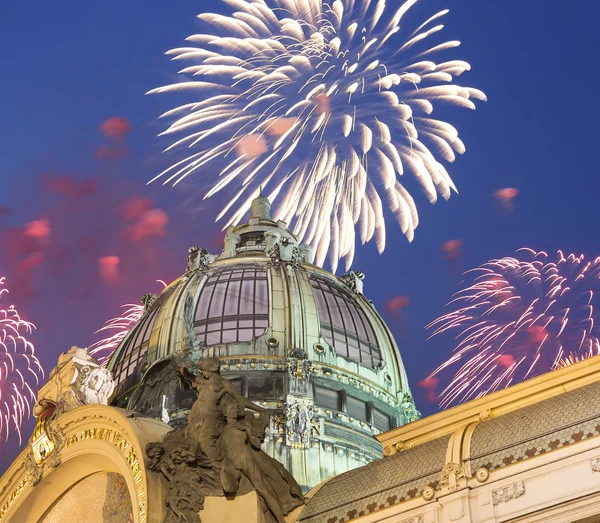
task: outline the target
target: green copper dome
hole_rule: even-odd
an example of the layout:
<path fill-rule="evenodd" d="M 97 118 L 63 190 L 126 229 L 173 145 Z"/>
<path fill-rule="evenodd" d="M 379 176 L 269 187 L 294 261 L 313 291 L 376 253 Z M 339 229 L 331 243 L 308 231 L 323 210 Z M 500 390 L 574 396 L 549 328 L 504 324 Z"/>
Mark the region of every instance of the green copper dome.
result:
<path fill-rule="evenodd" d="M 177 386 L 162 391 L 157 383 L 150 401 L 136 402 L 135 388 L 152 382 L 152 373 L 167 362 L 184 358 L 194 361 L 208 357 L 218 357 L 221 361 L 221 374 L 231 380 L 241 393 L 253 401 L 272 410 L 271 423 L 264 447 L 267 452 L 281 461 L 306 490 L 329 477 L 381 457 L 382 448 L 373 435 L 416 419 L 406 375 L 395 341 L 374 307 L 363 295 L 363 274 L 355 272 L 339 278 L 312 264 L 311 248 L 299 244 L 284 222 L 275 222 L 269 218 L 270 203 L 262 196 L 254 200 L 249 223 L 228 230 L 221 255 L 215 256 L 195 247 L 191 248 L 186 273 L 166 288 L 158 298 L 146 300 L 147 310 L 113 355 L 108 365 L 118 383 L 115 405 L 132 409 L 175 425 L 184 423 L 194 394 Z"/>

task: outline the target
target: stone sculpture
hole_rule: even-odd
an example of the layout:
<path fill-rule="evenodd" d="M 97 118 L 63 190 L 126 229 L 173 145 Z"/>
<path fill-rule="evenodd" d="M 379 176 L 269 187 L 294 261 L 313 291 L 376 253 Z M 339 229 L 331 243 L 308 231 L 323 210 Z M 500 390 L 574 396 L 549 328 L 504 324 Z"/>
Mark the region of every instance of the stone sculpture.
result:
<path fill-rule="evenodd" d="M 165 523 L 177 521 L 189 523 L 199 523 L 200 519 L 198 512 L 202 509 L 205 496 L 233 496 L 245 494 L 253 490 L 257 492 L 267 521 L 285 523 L 285 515 L 304 503 L 301 489 L 295 480 L 279 462 L 260 449 L 269 420 L 269 413 L 238 393 L 230 382 L 219 374 L 220 362 L 217 358 L 207 358 L 197 363 L 198 375 L 191 371 L 191 364 L 184 365 L 180 370 L 181 377 L 197 391 L 198 397 L 190 411 L 187 427 L 174 430 L 167 434 L 162 442 L 148 444 L 146 451 L 148 468 L 163 475 L 170 485 L 165 503 L 167 507 Z"/>
<path fill-rule="evenodd" d="M 416 408 L 412 396 L 407 393 L 406 392 L 403 396 L 402 402 L 400 406 L 402 412 L 406 420 L 406 423 L 410 423 L 416 421 L 421 418 L 421 414 Z"/>
<path fill-rule="evenodd" d="M 141 296 L 141 301 L 143 305 L 144 309 L 144 312 L 148 311 L 157 299 L 157 295 L 155 294 L 150 293 L 146 293 Z"/>
<path fill-rule="evenodd" d="M 100 365 L 96 359 L 92 357 L 86 349 L 73 346 L 69 351 L 60 355 L 57 366 L 51 371 L 47 383 L 42 386 L 38 393 L 38 403 L 34 408 L 35 415 L 45 409 L 44 405 L 37 405 L 47 399 L 57 405 L 59 413 L 66 412 L 83 405 L 96 404 L 106 405 L 115 388 L 115 383 L 110 371 Z"/>
<path fill-rule="evenodd" d="M 193 246 L 188 249 L 188 260 L 186 272 L 187 273 L 197 270 L 200 270 L 206 272 L 208 269 L 208 264 L 212 262 L 217 257 L 209 253 L 207 249 L 196 246 Z"/>

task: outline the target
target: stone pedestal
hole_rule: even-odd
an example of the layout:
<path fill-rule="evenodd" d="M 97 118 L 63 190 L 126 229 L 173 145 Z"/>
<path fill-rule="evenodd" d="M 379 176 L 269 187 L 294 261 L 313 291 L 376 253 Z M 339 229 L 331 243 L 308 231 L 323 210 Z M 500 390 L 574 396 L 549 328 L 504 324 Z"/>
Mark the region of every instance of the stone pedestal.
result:
<path fill-rule="evenodd" d="M 223 522 L 234 523 L 267 523 L 261 505 L 260 499 L 255 491 L 244 495 L 229 499 L 225 497 L 211 496 L 206 497 L 204 501 L 204 509 L 199 512 L 200 518 L 203 523 L 219 523 Z"/>

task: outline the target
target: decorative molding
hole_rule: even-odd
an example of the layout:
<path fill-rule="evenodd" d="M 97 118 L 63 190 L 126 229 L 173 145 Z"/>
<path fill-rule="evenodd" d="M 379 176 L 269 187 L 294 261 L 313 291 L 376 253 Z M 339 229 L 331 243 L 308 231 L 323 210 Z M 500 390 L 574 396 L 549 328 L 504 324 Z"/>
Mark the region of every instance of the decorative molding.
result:
<path fill-rule="evenodd" d="M 68 351 L 60 355 L 57 366 L 50 372 L 48 381 L 40 389 L 38 393 L 38 400 L 32 411 L 36 417 L 40 416 L 50 403 L 57 409 L 52 416 L 56 419 L 64 413 L 84 405 L 97 404 L 107 405 L 110 397 L 116 386 L 111 372 L 98 364 L 97 360 L 90 355 L 87 349 L 79 348 L 74 346 Z"/>
<path fill-rule="evenodd" d="M 156 300 L 158 295 L 150 293 L 146 293 L 141 296 L 141 301 L 143 305 L 144 309 L 144 312 L 147 312 L 152 306 Z"/>
<path fill-rule="evenodd" d="M 435 491 L 433 487 L 429 486 L 428 486 L 424 488 L 422 492 L 422 496 L 425 501 L 431 501 L 435 496 Z"/>
<path fill-rule="evenodd" d="M 520 497 L 525 494 L 525 484 L 522 480 L 521 482 L 499 489 L 492 491 L 492 502 L 494 506 L 496 506 L 501 503 L 506 503 L 513 499 L 516 499 Z"/>
<path fill-rule="evenodd" d="M 418 420 L 422 417 L 421 413 L 417 410 L 413 399 L 411 395 L 407 393 L 404 393 L 400 407 L 405 419 L 406 423 L 410 423 Z"/>
<path fill-rule="evenodd" d="M 268 240 L 275 238 L 275 234 L 277 234 L 275 241 L 267 241 L 266 254 L 270 259 L 267 265 L 270 267 L 279 267 L 282 262 L 286 267 L 290 266 L 295 269 L 305 271 L 304 262 L 305 264 L 305 253 L 298 246 L 293 244 L 287 237 L 280 237 L 277 233 L 267 234 Z"/>
<path fill-rule="evenodd" d="M 188 260 L 186 272 L 187 273 L 197 270 L 199 270 L 202 272 L 207 272 L 209 268 L 209 264 L 215 260 L 216 256 L 209 253 L 207 249 L 196 246 L 193 246 L 188 249 Z"/>
<path fill-rule="evenodd" d="M 314 372 L 312 361 L 308 360 L 308 355 L 302 348 L 295 348 L 290 351 L 288 356 L 285 361 L 285 367 L 289 375 L 290 393 L 302 396 L 307 396 L 309 390 L 308 379 L 310 374 Z"/>
<path fill-rule="evenodd" d="M 364 274 L 360 271 L 353 271 L 348 273 L 341 276 L 340 279 L 351 291 L 357 294 L 363 295 L 363 286 Z"/>
<path fill-rule="evenodd" d="M 490 473 L 488 469 L 484 467 L 481 467 L 476 471 L 475 476 L 477 480 L 479 483 L 483 483 L 487 481 L 489 479 Z"/>
<path fill-rule="evenodd" d="M 108 405 L 108 400 L 114 391 L 115 385 L 112 374 L 109 370 L 98 365 L 95 361 L 91 361 L 87 364 L 82 366 L 79 361 L 73 360 L 74 365 L 73 392 L 79 405 L 101 404 Z"/>
<path fill-rule="evenodd" d="M 285 404 L 284 410 L 285 418 L 285 424 L 287 436 L 287 445 L 298 448 L 304 448 L 309 445 L 310 440 L 311 430 L 313 426 L 312 421 L 314 413 L 314 406 L 310 403 L 300 400 L 296 400 Z"/>
<path fill-rule="evenodd" d="M 413 447 L 413 443 L 405 443 L 402 441 L 397 441 L 392 447 L 396 449 L 396 451 L 402 452 L 409 449 Z"/>
<path fill-rule="evenodd" d="M 600 472 L 600 457 L 590 460 L 590 464 L 592 472 Z"/>
<path fill-rule="evenodd" d="M 509 413 L 558 395 L 598 381 L 600 374 L 600 359 L 590 358 L 584 361 L 538 376 L 526 381 L 489 394 L 481 398 L 464 403 L 453 408 L 442 411 L 410 424 L 404 425 L 374 436 L 385 447 L 389 447 L 398 441 L 411 441 L 416 445 L 459 431 L 470 424 Z"/>
<path fill-rule="evenodd" d="M 447 487 L 455 490 L 458 480 L 465 477 L 465 473 L 462 464 L 449 462 L 445 465 L 441 472 L 440 476 L 440 480 L 439 487 Z"/>
<path fill-rule="evenodd" d="M 11 506 L 21 494 L 29 482 L 29 476 L 26 474 L 16 486 L 13 490 L 8 498 L 0 507 L 0 522 Z"/>
<path fill-rule="evenodd" d="M 148 497 L 145 467 L 137 445 L 136 431 L 132 434 L 131 429 L 123 415 L 115 409 L 100 405 L 90 405 L 73 412 L 65 413 L 59 418 L 58 409 L 51 413 L 49 406 L 39 417 L 35 432 L 38 436 L 46 433 L 56 446 L 50 454 L 38 454 L 31 448 L 24 449 L 2 478 L 0 493 L 0 522 L 17 520 L 14 510 L 20 510 L 21 499 L 35 507 L 34 512 L 46 511 L 49 491 L 54 491 L 53 480 L 46 484 L 44 492 L 39 494 L 33 493 L 34 487 L 51 473 L 51 469 L 60 464 L 80 455 L 80 451 L 72 449 L 80 445 L 92 443 L 96 450 L 102 446 L 114 447 L 121 458 L 110 457 L 114 463 L 118 463 L 125 476 L 128 471 L 133 482 L 132 495 L 133 509 L 137 514 L 136 522 L 147 523 L 147 503 Z M 30 516 L 32 521 L 38 521 L 39 517 Z M 76 470 L 73 474 L 74 481 L 78 479 Z M 38 458 L 43 460 L 40 464 Z"/>
<path fill-rule="evenodd" d="M 419 515 L 406 519 L 400 521 L 399 523 L 424 523 L 424 514 L 419 514 Z"/>
<path fill-rule="evenodd" d="M 183 321 L 184 325 L 183 334 L 183 342 L 181 348 L 183 355 L 190 355 L 196 359 L 201 359 L 201 343 L 194 329 L 194 317 L 195 307 L 194 298 L 191 292 L 187 292 L 184 304 Z"/>

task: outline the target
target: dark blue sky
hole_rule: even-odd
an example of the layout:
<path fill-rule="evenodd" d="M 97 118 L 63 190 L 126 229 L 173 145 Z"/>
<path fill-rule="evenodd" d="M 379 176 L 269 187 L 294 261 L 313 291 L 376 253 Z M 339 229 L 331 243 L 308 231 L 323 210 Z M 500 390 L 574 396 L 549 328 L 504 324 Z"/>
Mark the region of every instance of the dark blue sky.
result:
<path fill-rule="evenodd" d="M 157 290 L 155 279 L 172 279 L 184 270 L 188 245 L 206 245 L 216 252 L 215 204 L 202 206 L 190 193 L 159 186 L 145 187 L 145 182 L 167 164 L 155 135 L 162 129 L 155 117 L 171 106 L 168 98 L 143 96 L 147 90 L 174 80 L 176 69 L 163 54 L 197 29 L 196 13 L 223 9 L 215 0 L 64 2 L 4 1 L 0 6 L 0 47 L 3 51 L 1 92 L 3 125 L 0 143 L 0 206 L 12 209 L 11 216 L 0 216 L 0 275 L 8 275 L 14 303 L 39 328 L 32 339 L 47 370 L 53 368 L 58 354 L 72 345 L 86 346 L 94 340 L 92 332 L 117 313 L 120 303 L 137 301 L 142 292 Z M 410 246 L 390 220 L 387 251 L 380 257 L 371 244 L 359 249 L 353 268 L 366 272 L 365 293 L 374 301 L 395 332 L 419 408 L 427 414 L 436 411 L 415 385 L 451 353 L 452 338 L 426 342 L 425 325 L 440 314 L 460 279 L 460 273 L 489 259 L 512 254 L 519 247 L 584 253 L 589 257 L 599 255 L 596 199 L 600 184 L 596 170 L 600 105 L 597 101 L 599 36 L 595 27 L 600 5 L 591 1 L 525 0 L 483 1 L 473 0 L 421 0 L 416 8 L 423 20 L 444 6 L 451 9 L 443 36 L 464 43 L 455 54 L 473 66 L 460 82 L 485 90 L 489 100 L 473 112 L 463 110 L 448 112 L 468 149 L 449 169 L 461 193 L 432 207 L 419 195 L 420 225 Z M 119 214 L 128 197 L 146 196 L 169 215 L 165 236 L 131 243 Z M 53 231 L 44 248 L 44 259 L 33 269 L 23 269 L 23 260 L 31 253 L 19 233 L 27 222 L 48 218 Z M 68 198 L 42 184 L 42 174 L 95 181 L 96 193 L 79 198 Z M 128 119 L 132 129 L 122 143 L 114 144 L 99 132 L 99 123 L 114 115 Z M 98 277 L 97 258 L 110 255 L 121 257 L 121 280 L 109 284 Z M 512 215 L 500 213 L 491 194 L 501 187 L 519 188 Z M 451 238 L 464 241 L 463 258 L 451 265 L 441 254 L 440 245 Z M 401 320 L 386 316 L 385 303 L 396 294 L 411 297 Z M 98 159 L 98 147 L 121 147 L 115 157 Z M 5 460 L 15 450 L 11 444 L 0 449 Z"/>

